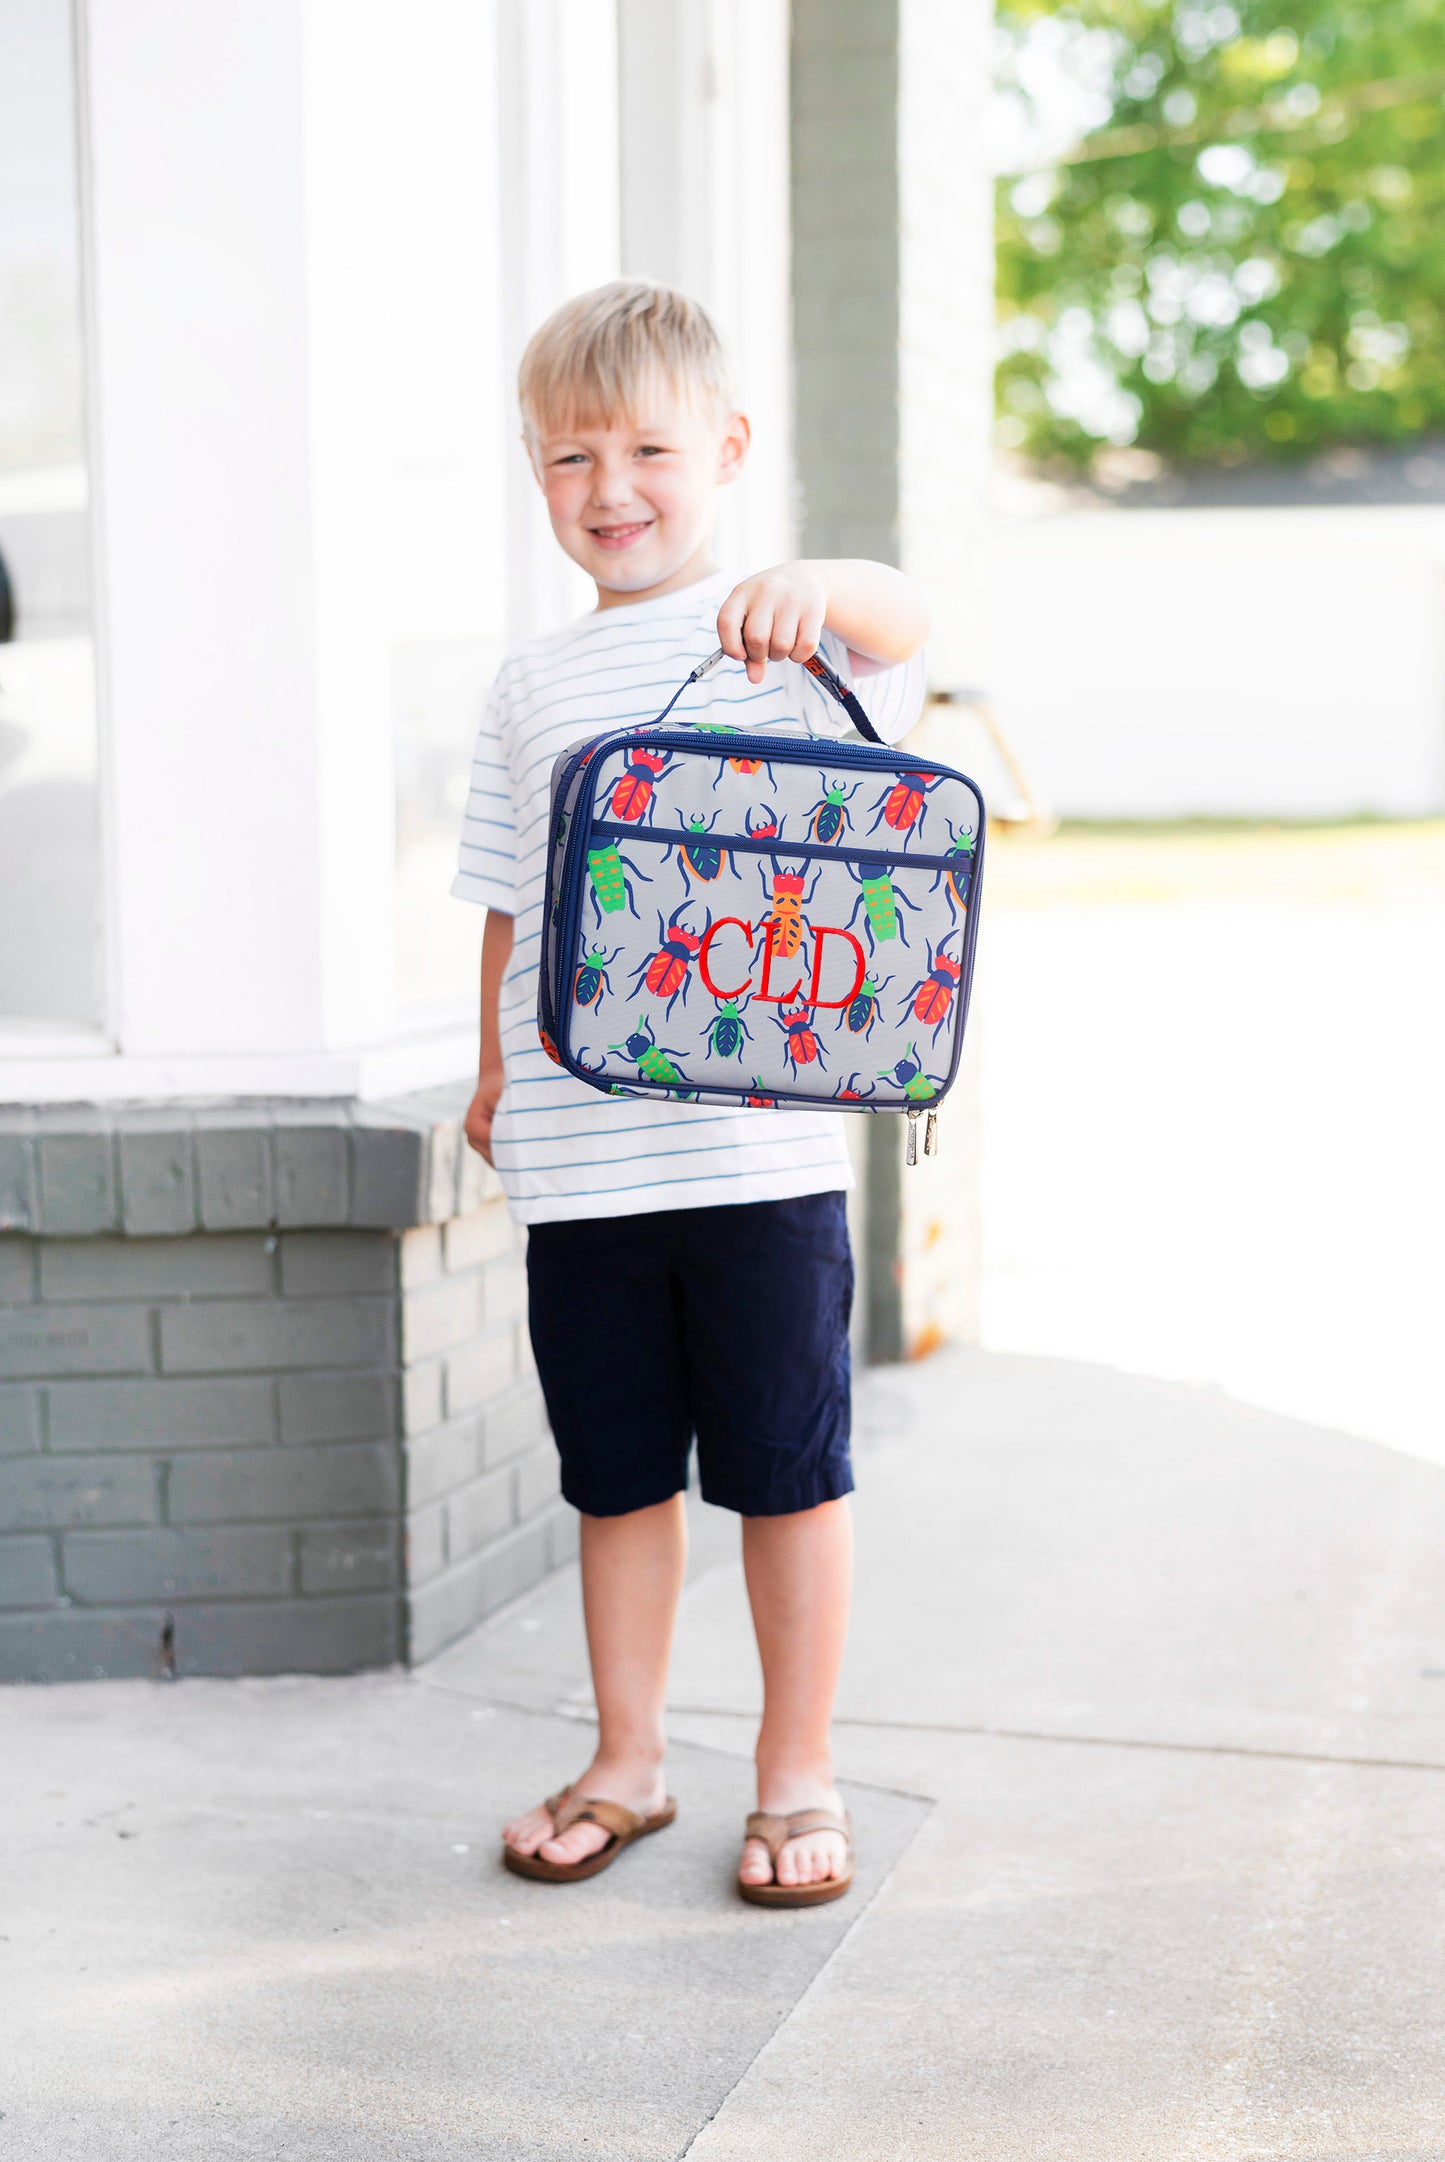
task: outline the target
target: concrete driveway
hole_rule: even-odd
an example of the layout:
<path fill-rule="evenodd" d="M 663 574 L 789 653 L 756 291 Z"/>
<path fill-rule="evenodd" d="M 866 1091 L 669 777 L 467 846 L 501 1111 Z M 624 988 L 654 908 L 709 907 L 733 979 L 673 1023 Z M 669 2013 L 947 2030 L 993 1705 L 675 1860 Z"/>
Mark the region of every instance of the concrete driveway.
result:
<path fill-rule="evenodd" d="M 584 1887 L 521 1883 L 495 1866 L 495 1829 L 506 1811 L 568 1777 L 587 1750 L 587 1700 L 574 1580 L 558 1578 L 420 1671 L 331 1680 L 93 1684 L 4 1692 L 3 2155 L 27 2162 L 160 2158 L 444 2162 L 759 2162 L 1193 2162 L 1202 2157 L 1439 2162 L 1445 2138 L 1445 1471 L 1186 1387 L 1060 1362 L 958 1352 L 870 1377 L 862 1393 L 859 1611 L 838 1730 L 862 1860 L 852 1899 L 810 1914 L 767 1915 L 730 1894 L 758 1686 L 729 1524 L 702 1511 L 674 1684 L 678 1826 Z"/>

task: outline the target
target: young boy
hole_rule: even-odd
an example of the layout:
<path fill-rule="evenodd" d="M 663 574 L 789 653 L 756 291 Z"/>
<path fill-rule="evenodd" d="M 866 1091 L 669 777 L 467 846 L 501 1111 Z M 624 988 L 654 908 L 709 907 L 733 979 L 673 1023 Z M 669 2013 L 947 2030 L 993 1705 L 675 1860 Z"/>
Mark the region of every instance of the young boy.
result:
<path fill-rule="evenodd" d="M 850 1601 L 849 1318 L 853 1283 L 843 1193 L 852 1184 L 839 1112 L 684 1105 L 597 1093 L 548 1061 L 537 1038 L 536 1005 L 550 773 L 556 756 L 580 740 L 655 716 L 691 669 L 720 645 L 733 660 L 690 689 L 672 717 L 836 737 L 848 722 L 800 664 L 818 649 L 843 680 L 858 683 L 878 734 L 896 741 L 921 710 L 926 612 L 917 588 L 896 570 L 864 561 L 788 562 L 736 580 L 710 554 L 717 493 L 741 473 L 750 439 L 714 328 L 698 305 L 667 287 L 620 281 L 561 307 L 530 340 L 519 374 L 524 439 L 559 545 L 597 584 L 596 611 L 517 648 L 502 665 L 480 729 L 454 893 L 484 905 L 479 1083 L 466 1120 L 469 1142 L 497 1167 L 514 1218 L 529 1226 L 529 1326 L 568 1499 L 580 1512 L 583 1599 L 599 1726 L 597 1753 L 573 1786 L 504 1827 L 506 1865 L 557 1882 L 597 1873 L 632 1839 L 672 1820 L 663 1776 L 665 1679 L 685 1557 L 684 1487 L 695 1433 L 703 1497 L 741 1514 L 744 1567 L 765 1684 L 756 1756 L 759 1814 L 749 1818 L 737 1883 L 743 1896 L 763 1904 L 812 1904 L 848 1889 L 852 1851 L 831 1762 L 830 1721 Z"/>

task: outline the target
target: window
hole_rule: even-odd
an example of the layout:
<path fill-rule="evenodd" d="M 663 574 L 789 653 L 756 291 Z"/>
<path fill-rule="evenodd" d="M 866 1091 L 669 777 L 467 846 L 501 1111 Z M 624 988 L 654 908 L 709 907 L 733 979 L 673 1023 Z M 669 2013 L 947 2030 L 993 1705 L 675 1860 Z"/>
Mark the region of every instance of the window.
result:
<path fill-rule="evenodd" d="M 0 22 L 0 564 L 0 1015 L 0 1027 L 36 1032 L 67 1024 L 98 1026 L 102 1012 L 97 753 L 81 319 L 81 273 L 75 60 L 69 0 L 7 0 Z"/>

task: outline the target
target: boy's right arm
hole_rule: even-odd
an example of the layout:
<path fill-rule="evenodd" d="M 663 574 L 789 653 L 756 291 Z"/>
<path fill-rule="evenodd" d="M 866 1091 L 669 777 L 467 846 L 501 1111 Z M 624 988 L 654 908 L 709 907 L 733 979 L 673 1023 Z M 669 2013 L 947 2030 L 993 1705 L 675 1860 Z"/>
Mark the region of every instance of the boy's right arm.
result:
<path fill-rule="evenodd" d="M 512 915 L 488 908 L 484 929 L 481 965 L 481 1014 L 478 1086 L 465 1117 L 464 1128 L 469 1145 L 492 1164 L 491 1133 L 494 1114 L 505 1083 L 500 1038 L 499 1009 L 500 983 L 513 946 L 514 922 Z"/>

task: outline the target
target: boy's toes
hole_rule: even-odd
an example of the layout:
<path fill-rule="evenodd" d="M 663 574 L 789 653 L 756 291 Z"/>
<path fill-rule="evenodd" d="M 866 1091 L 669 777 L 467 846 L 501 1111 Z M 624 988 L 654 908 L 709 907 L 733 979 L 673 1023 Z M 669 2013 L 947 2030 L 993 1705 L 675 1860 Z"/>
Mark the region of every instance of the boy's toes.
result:
<path fill-rule="evenodd" d="M 535 1853 L 550 1834 L 553 1820 L 546 1810 L 534 1809 L 504 1826 L 502 1833 L 503 1843 L 519 1853 L 530 1856 Z"/>
<path fill-rule="evenodd" d="M 758 1839 L 749 1839 L 744 1843 L 739 1869 L 739 1878 L 742 1883 L 756 1886 L 767 1885 L 773 1881 L 773 1868 L 766 1846 Z"/>
<path fill-rule="evenodd" d="M 570 1864 L 582 1861 L 601 1851 L 612 1835 L 602 1826 L 590 1821 L 579 1821 L 555 1838 L 544 1838 L 537 1850 L 543 1860 L 560 1864 Z"/>
<path fill-rule="evenodd" d="M 829 1832 L 801 1834 L 783 1843 L 774 1866 L 764 1844 L 755 1838 L 745 1841 L 739 1869 L 739 1881 L 746 1885 L 759 1886 L 775 1883 L 780 1887 L 801 1888 L 844 1875 L 846 1866 L 846 1848 L 839 1835 Z"/>
<path fill-rule="evenodd" d="M 801 1850 L 804 1843 L 799 1840 L 790 1840 L 782 1846 L 778 1855 L 775 1874 L 777 1883 L 784 1886 L 795 1886 L 808 1880 L 806 1876 L 800 1873 Z"/>
<path fill-rule="evenodd" d="M 843 1853 L 841 1840 L 831 1832 L 812 1835 L 803 1835 L 784 1845 L 778 1859 L 777 1880 L 780 1884 L 796 1886 L 810 1885 L 842 1873 Z"/>
<path fill-rule="evenodd" d="M 816 1843 L 816 1864 L 814 1881 L 843 1876 L 846 1868 L 846 1849 L 843 1839 L 836 1833 L 824 1833 Z"/>

